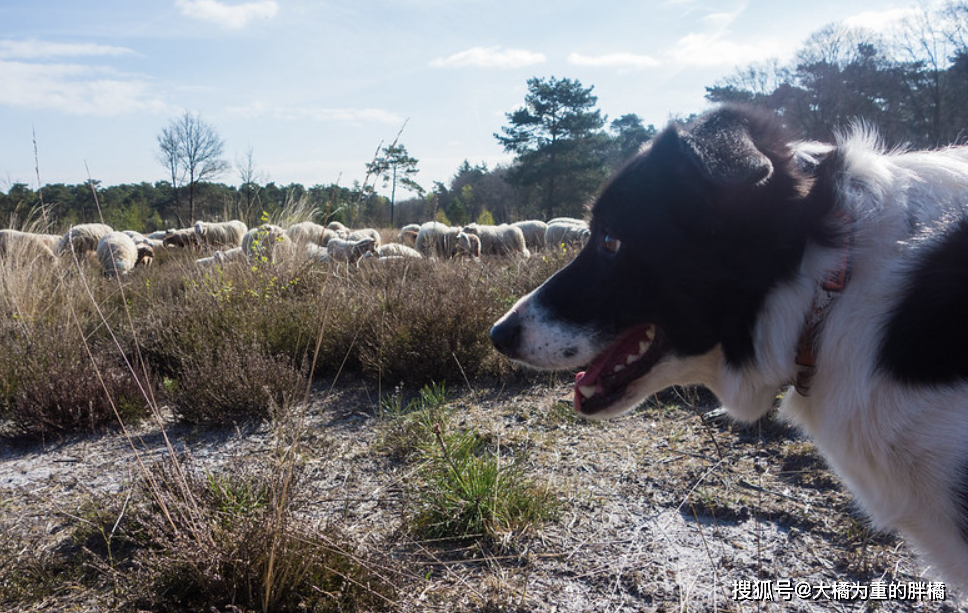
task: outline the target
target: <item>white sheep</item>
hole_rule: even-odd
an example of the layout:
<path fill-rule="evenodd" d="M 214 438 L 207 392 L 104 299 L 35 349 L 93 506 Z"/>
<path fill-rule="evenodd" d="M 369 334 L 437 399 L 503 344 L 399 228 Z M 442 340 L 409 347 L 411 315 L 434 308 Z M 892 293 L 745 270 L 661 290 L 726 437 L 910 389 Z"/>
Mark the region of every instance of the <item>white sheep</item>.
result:
<path fill-rule="evenodd" d="M 284 229 L 276 225 L 270 224 L 264 224 L 256 228 L 251 229 L 244 235 L 241 246 L 243 251 L 250 260 L 276 263 L 294 254 L 294 245 Z"/>
<path fill-rule="evenodd" d="M 323 247 L 331 240 L 337 237 L 336 231 L 311 221 L 305 221 L 290 225 L 286 230 L 287 236 L 298 246 L 307 247 L 310 245 L 315 245 Z"/>
<path fill-rule="evenodd" d="M 228 248 L 232 248 L 241 246 L 242 240 L 248 229 L 245 223 L 239 220 L 232 220 L 221 222 L 213 222 L 197 221 L 194 226 L 194 230 L 200 242 L 211 246 L 220 248 L 224 247 Z"/>
<path fill-rule="evenodd" d="M 545 245 L 549 248 L 572 247 L 581 248 L 588 240 L 590 236 L 590 231 L 585 221 L 577 220 L 579 223 L 554 221 L 549 223 L 545 236 Z"/>
<path fill-rule="evenodd" d="M 345 238 L 349 234 L 350 230 L 343 223 L 336 221 L 328 223 L 327 228 L 336 232 L 338 238 Z"/>
<path fill-rule="evenodd" d="M 450 227 L 435 221 L 430 221 L 421 225 L 415 243 L 416 250 L 426 257 L 448 257 L 452 256 L 456 245 L 457 237 L 461 232 L 460 228 Z"/>
<path fill-rule="evenodd" d="M 123 232 L 112 231 L 100 239 L 96 249 L 97 257 L 106 275 L 113 276 L 125 275 L 138 265 L 150 265 L 153 255 L 153 250 L 146 242 L 138 244 L 128 235 Z"/>
<path fill-rule="evenodd" d="M 21 264 L 26 264 L 37 261 L 49 264 L 56 262 L 56 257 L 50 245 L 50 235 L 39 234 L 3 228 L 0 232 L 0 259 L 9 262 L 15 262 Z"/>
<path fill-rule="evenodd" d="M 154 251 L 163 246 L 163 240 L 144 235 L 139 232 L 131 230 L 124 230 L 122 232 L 128 235 L 135 241 L 136 245 L 146 244 L 150 246 Z"/>
<path fill-rule="evenodd" d="M 143 242 L 147 242 L 148 238 L 141 233 L 133 230 L 123 230 L 122 232 L 132 238 L 136 243 Z"/>
<path fill-rule="evenodd" d="M 361 240 L 366 238 L 370 238 L 374 240 L 375 247 L 381 246 L 382 238 L 379 232 L 372 228 L 365 228 L 351 231 L 345 236 L 345 240 L 356 241 Z"/>
<path fill-rule="evenodd" d="M 220 250 L 216 250 L 211 256 L 196 259 L 195 263 L 199 265 L 222 265 L 231 262 L 242 262 L 246 261 L 246 256 L 241 246 L 239 247 L 234 247 L 224 251 Z"/>
<path fill-rule="evenodd" d="M 375 255 L 379 258 L 422 258 L 423 256 L 415 249 L 401 243 L 388 243 L 375 248 Z"/>
<path fill-rule="evenodd" d="M 544 241 L 547 228 L 547 224 L 539 220 L 525 220 L 512 223 L 511 225 L 520 229 L 524 235 L 527 248 L 533 252 L 543 250 L 545 245 Z"/>
<path fill-rule="evenodd" d="M 96 251 L 99 241 L 114 230 L 109 226 L 101 223 L 88 223 L 72 226 L 59 240 L 54 251 L 59 255 L 67 255 L 73 253 L 79 257 L 83 256 L 88 252 Z"/>
<path fill-rule="evenodd" d="M 162 241 L 163 247 L 197 247 L 199 244 L 199 237 L 193 226 L 189 228 L 173 229 L 167 231 Z"/>
<path fill-rule="evenodd" d="M 584 219 L 569 217 L 558 217 L 552 219 L 547 222 L 547 225 L 569 224 L 583 226 L 587 227 L 587 223 Z"/>
<path fill-rule="evenodd" d="M 521 255 L 526 257 L 530 256 L 523 233 L 520 228 L 505 224 L 498 226 L 482 225 L 474 223 L 463 227 L 463 232 L 480 236 L 482 255 L 495 255 L 502 256 Z"/>
<path fill-rule="evenodd" d="M 56 246 L 62 237 L 63 236 L 58 234 L 36 233 L 35 236 L 39 237 L 42 242 L 55 253 Z"/>
<path fill-rule="evenodd" d="M 316 262 L 320 263 L 329 262 L 330 260 L 327 248 L 313 243 L 308 243 L 305 247 L 305 251 L 307 258 L 310 262 Z"/>
<path fill-rule="evenodd" d="M 414 246 L 421 226 L 415 223 L 406 225 L 401 229 L 398 235 L 398 240 L 402 243 L 409 246 Z"/>
<path fill-rule="evenodd" d="M 357 240 L 352 240 L 335 238 L 328 243 L 326 248 L 329 260 L 345 262 L 355 263 L 366 254 L 375 252 L 376 242 L 371 238 L 365 238 Z"/>
<path fill-rule="evenodd" d="M 455 250 L 455 255 L 469 257 L 476 259 L 480 258 L 481 254 L 481 240 L 479 235 L 463 232 L 458 235 Z"/>

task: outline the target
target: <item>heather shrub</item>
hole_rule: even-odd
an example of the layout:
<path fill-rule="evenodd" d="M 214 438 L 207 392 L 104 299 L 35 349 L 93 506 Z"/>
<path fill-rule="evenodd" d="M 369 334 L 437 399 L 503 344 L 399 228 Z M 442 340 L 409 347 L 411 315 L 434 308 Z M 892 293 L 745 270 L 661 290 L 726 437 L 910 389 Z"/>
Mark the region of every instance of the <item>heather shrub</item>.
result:
<path fill-rule="evenodd" d="M 126 363 L 116 350 L 104 349 L 95 344 L 86 347 L 86 341 L 69 325 L 57 327 L 52 326 L 26 337 L 9 330 L 5 336 L 5 354 L 0 363 L 0 388 L 3 392 L 2 403 L 8 427 L 16 435 L 39 436 L 84 431 L 93 432 L 105 426 L 136 422 L 149 414 L 151 391 L 150 378 L 135 364 Z"/>
<path fill-rule="evenodd" d="M 487 332 L 495 316 L 497 306 L 488 297 L 487 270 L 472 262 L 418 262 L 396 267 L 397 261 L 366 271 L 365 286 L 360 292 L 372 305 L 372 319 L 360 344 L 360 361 L 365 373 L 393 383 L 404 381 L 412 385 L 419 385 L 434 380 L 459 380 L 489 372 L 500 372 L 500 365 L 487 338 Z"/>
<path fill-rule="evenodd" d="M 260 347 L 226 339 L 225 343 L 187 359 L 178 379 L 171 383 L 167 398 L 175 414 L 185 422 L 199 424 L 225 424 L 249 420 L 269 419 L 280 412 L 285 413 L 293 403 L 306 390 L 306 376 L 285 356 L 265 353 Z"/>
<path fill-rule="evenodd" d="M 102 499 L 79 516 L 74 529 L 74 540 L 83 546 L 82 562 L 95 572 L 85 581 L 112 580 L 117 598 L 133 610 L 168 611 L 218 610 L 334 613 L 385 610 L 395 590 L 391 569 L 354 545 L 335 522 L 320 524 L 298 514 L 301 482 L 297 465 L 270 466 L 234 463 L 216 471 L 198 469 L 187 456 L 175 462 L 165 461 L 149 466 L 134 487 L 113 499 Z"/>
<path fill-rule="evenodd" d="M 151 282 L 151 289 L 133 309 L 137 341 L 146 360 L 159 372 L 177 379 L 184 369 L 207 358 L 211 352 L 232 343 L 250 345 L 269 355 L 284 355 L 294 363 L 302 363 L 313 349 L 319 324 L 319 310 L 307 282 L 296 267 L 272 266 L 248 266 L 237 262 L 221 267 L 180 266 L 159 273 Z"/>

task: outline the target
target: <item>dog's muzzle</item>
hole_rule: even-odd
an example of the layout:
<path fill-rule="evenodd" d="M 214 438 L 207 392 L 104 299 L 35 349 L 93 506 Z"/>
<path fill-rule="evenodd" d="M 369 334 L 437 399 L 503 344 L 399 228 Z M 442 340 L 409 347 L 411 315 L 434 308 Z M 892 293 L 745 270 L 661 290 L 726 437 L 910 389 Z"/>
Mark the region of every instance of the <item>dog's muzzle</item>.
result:
<path fill-rule="evenodd" d="M 511 310 L 495 323 L 491 329 L 489 335 L 492 343 L 499 352 L 512 359 L 518 358 L 522 326 L 521 317 L 516 310 Z"/>

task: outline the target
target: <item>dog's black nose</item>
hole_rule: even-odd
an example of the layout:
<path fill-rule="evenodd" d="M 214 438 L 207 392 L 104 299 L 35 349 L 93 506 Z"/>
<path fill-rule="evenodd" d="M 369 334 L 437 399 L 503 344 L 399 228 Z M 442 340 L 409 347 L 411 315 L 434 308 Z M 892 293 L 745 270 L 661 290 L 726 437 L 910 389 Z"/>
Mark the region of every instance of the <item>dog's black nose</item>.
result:
<path fill-rule="evenodd" d="M 490 339 L 497 350 L 508 357 L 515 357 L 521 332 L 521 319 L 517 312 L 511 311 L 496 323 L 490 330 Z"/>

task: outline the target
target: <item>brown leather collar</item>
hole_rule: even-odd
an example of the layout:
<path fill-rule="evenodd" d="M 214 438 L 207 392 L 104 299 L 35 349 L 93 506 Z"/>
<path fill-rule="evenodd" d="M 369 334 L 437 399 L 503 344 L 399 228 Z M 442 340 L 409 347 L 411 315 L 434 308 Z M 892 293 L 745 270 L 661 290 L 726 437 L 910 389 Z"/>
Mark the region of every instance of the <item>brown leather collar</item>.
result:
<path fill-rule="evenodd" d="M 795 390 L 802 396 L 808 396 L 816 368 L 817 356 L 819 352 L 820 334 L 830 308 L 844 289 L 851 275 L 854 246 L 854 219 L 849 213 L 842 211 L 836 215 L 845 228 L 839 251 L 838 265 L 828 273 L 824 280 L 818 285 L 798 343 L 796 361 L 798 369 L 794 385 Z"/>

